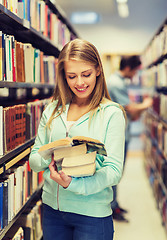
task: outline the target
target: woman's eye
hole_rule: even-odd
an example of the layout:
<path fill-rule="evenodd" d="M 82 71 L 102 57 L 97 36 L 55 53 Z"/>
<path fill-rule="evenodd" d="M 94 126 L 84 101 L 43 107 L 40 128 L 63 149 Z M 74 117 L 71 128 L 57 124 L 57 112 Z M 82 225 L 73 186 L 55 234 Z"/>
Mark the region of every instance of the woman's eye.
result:
<path fill-rule="evenodd" d="M 92 74 L 90 73 L 85 75 L 84 76 L 84 77 L 88 77 Z"/>
<path fill-rule="evenodd" d="M 74 76 L 68 76 L 69 79 L 74 79 L 76 77 Z"/>

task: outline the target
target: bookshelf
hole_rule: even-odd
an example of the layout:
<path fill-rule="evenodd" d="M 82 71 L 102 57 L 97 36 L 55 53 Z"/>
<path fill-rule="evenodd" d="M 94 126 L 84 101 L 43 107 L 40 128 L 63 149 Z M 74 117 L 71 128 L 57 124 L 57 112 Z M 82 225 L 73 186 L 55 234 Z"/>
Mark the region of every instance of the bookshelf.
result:
<path fill-rule="evenodd" d="M 41 1 L 31 0 L 25 3 L 34 6 L 35 13 L 25 5 L 21 5 L 23 12 L 23 17 L 20 16 L 19 8 L 15 8 L 15 6 L 8 6 L 12 3 L 4 0 L 4 5 L 0 4 L 0 82 L 0 108 L 1 113 L 0 130 L 0 142 L 2 136 L 5 149 L 2 155 L 2 149 L 0 152 L 0 181 L 4 184 L 8 179 L 10 175 L 15 175 L 16 182 L 15 187 L 17 189 L 17 170 L 21 169 L 21 174 L 25 177 L 22 184 L 25 185 L 21 192 L 17 193 L 20 197 L 14 202 L 19 202 L 19 206 L 15 203 L 15 208 L 10 215 L 8 210 L 10 217 L 7 224 L 3 222 L 3 213 L 7 210 L 2 210 L 2 204 L 0 204 L 0 239 L 11 239 L 14 235 L 14 228 L 19 228 L 18 223 L 20 218 L 32 208 L 40 198 L 41 194 L 42 180 L 42 172 L 40 175 L 31 171 L 28 165 L 28 157 L 35 140 L 36 133 L 39 122 L 44 106 L 49 102 L 54 90 L 56 75 L 56 60 L 58 57 L 61 49 L 65 43 L 78 36 L 74 29 L 59 6 L 52 1 L 48 0 Z M 8 135 L 7 128 L 9 128 L 9 132 L 13 131 L 11 127 L 6 128 L 7 124 L 11 125 L 11 122 L 6 122 L 12 115 L 5 116 L 2 111 L 23 105 L 25 109 L 25 113 L 19 112 L 20 120 L 20 129 L 24 127 L 21 124 L 25 119 L 24 128 L 24 133 L 20 136 L 24 137 L 18 141 L 17 134 L 17 128 L 13 128 L 16 132 L 14 134 L 18 143 L 14 146 L 6 147 L 7 140 L 3 139 Z M 21 81 L 17 73 L 21 70 L 15 68 L 20 64 L 17 61 L 17 54 L 16 47 L 18 43 L 24 51 L 22 60 L 24 77 Z M 26 46 L 31 47 L 33 54 L 33 59 L 32 57 L 25 63 L 25 52 Z M 4 35 L 9 38 L 9 51 L 2 41 Z M 26 75 L 26 71 L 29 73 L 32 72 L 31 79 L 27 80 Z M 27 63 L 31 63 L 31 69 L 26 68 Z M 1 202 L 5 201 L 4 200 L 0 189 Z M 17 119 L 18 114 L 13 113 L 14 119 Z M 14 3 L 21 4 L 21 1 L 12 1 Z M 14 48 L 10 42 L 13 38 Z M 34 123 L 35 127 L 27 124 Z M 37 117 L 34 112 L 39 112 Z M 5 51 L 5 59 L 2 51 Z M 27 136 L 27 127 L 29 132 Z M 5 133 L 3 138 L 2 132 Z M 14 55 L 14 62 L 12 58 Z M 5 122 L 3 121 L 5 117 Z"/>
<path fill-rule="evenodd" d="M 16 222 L 24 211 L 29 207 L 33 204 L 31 203 L 35 204 L 35 203 L 41 196 L 41 192 L 42 194 L 41 187 L 43 186 L 39 186 L 36 190 L 31 196 L 20 210 L 12 220 L 1 232 L 0 236 L 0 240 L 4 239 L 5 238 L 3 237 L 8 238 L 9 235 L 10 237 L 10 231 L 12 227 Z"/>
<path fill-rule="evenodd" d="M 145 167 L 150 183 L 151 184 L 158 208 L 162 218 L 162 222 L 167 232 L 167 111 L 166 113 L 167 105 L 167 20 L 166 18 L 147 46 L 142 55 L 143 67 L 141 77 L 142 85 L 152 87 L 154 90 L 153 100 L 153 104 L 152 108 L 147 111 L 144 116 L 145 128 L 145 150 L 144 148 L 145 156 Z"/>
<path fill-rule="evenodd" d="M 1 26 L 1 30 L 10 35 L 14 35 L 18 41 L 25 43 L 27 42 L 32 43 L 35 48 L 40 48 L 43 52 L 44 50 L 45 54 L 50 55 L 58 56 L 58 55 L 60 51 L 57 46 L 52 43 L 49 39 L 33 28 L 31 27 L 29 22 L 19 18 L 19 17 L 10 11 L 0 4 L 0 16 Z M 46 49 L 46 45 L 48 46 Z"/>

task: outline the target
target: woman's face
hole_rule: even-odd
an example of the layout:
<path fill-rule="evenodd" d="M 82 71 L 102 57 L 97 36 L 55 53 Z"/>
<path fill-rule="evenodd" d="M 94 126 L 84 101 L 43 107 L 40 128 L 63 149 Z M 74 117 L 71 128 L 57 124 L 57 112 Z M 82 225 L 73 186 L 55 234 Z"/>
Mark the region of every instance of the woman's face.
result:
<path fill-rule="evenodd" d="M 68 60 L 70 61 L 65 62 L 65 74 L 67 82 L 71 90 L 75 95 L 76 96 L 75 100 L 78 101 L 88 103 L 89 100 L 90 102 L 90 97 L 92 92 L 94 89 L 96 82 L 96 77 L 99 75 L 99 71 L 92 65 L 85 63 L 81 61 L 72 60 Z"/>

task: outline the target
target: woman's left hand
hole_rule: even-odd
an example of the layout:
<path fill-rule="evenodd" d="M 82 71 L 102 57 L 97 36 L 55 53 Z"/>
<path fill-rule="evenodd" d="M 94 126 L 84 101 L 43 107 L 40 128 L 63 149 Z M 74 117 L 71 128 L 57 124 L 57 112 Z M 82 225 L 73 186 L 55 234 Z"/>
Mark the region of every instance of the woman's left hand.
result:
<path fill-rule="evenodd" d="M 57 172 L 55 169 L 55 163 L 53 159 L 49 165 L 50 173 L 50 178 L 56 182 L 63 187 L 66 188 L 68 187 L 72 179 L 71 177 L 67 175 L 62 171 Z"/>

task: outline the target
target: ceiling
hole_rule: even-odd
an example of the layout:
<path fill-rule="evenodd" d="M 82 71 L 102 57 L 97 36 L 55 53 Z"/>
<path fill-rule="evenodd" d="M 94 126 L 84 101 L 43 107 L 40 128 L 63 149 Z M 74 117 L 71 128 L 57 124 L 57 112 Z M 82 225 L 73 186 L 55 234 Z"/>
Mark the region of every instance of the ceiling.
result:
<path fill-rule="evenodd" d="M 140 52 L 144 49 L 158 29 L 162 24 L 167 17 L 167 0 L 128 0 L 129 14 L 129 18 L 120 18 L 118 15 L 116 0 L 85 0 L 81 1 L 77 0 L 55 0 L 58 5 L 62 8 L 66 15 L 69 20 L 72 12 L 79 11 L 94 11 L 100 14 L 100 22 L 94 25 L 79 25 L 73 24 L 74 29 L 75 29 L 80 37 L 92 42 L 94 44 L 103 52 Z"/>

